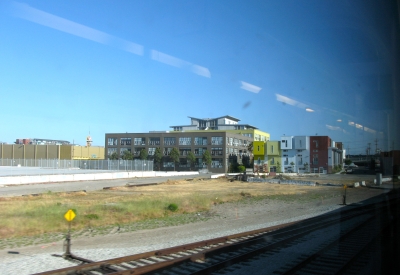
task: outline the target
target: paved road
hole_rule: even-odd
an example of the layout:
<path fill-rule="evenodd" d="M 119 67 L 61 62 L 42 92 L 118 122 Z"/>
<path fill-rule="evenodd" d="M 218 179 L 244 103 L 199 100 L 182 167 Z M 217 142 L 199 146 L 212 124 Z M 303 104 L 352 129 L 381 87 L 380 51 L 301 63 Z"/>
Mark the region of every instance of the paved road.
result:
<path fill-rule="evenodd" d="M 49 192 L 68 192 L 84 190 L 88 191 L 92 191 L 101 190 L 105 187 L 110 187 L 130 185 L 135 185 L 164 182 L 168 180 L 202 178 L 210 178 L 211 174 L 201 174 L 199 175 L 192 175 L 163 177 L 143 178 L 118 179 L 112 180 L 84 181 L 65 182 L 19 185 L 0 187 L 0 197 L 6 197 L 27 195 L 43 193 Z"/>

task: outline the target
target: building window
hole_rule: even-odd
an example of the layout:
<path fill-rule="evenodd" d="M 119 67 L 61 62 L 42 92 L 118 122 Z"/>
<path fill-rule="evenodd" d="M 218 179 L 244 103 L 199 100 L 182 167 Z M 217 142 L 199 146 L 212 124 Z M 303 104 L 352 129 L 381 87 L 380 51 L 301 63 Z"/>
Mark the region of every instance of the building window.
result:
<path fill-rule="evenodd" d="M 180 137 L 179 140 L 179 145 L 191 145 L 191 137 Z"/>
<path fill-rule="evenodd" d="M 275 146 L 271 145 L 271 153 L 274 153 L 274 147 Z"/>
<path fill-rule="evenodd" d="M 302 152 L 304 150 L 297 150 L 297 152 Z"/>
<path fill-rule="evenodd" d="M 172 148 L 170 147 L 165 147 L 163 151 L 163 155 L 170 155 L 170 153 L 172 150 Z"/>
<path fill-rule="evenodd" d="M 131 138 L 121 138 L 120 141 L 120 145 L 131 145 Z"/>
<path fill-rule="evenodd" d="M 179 148 L 180 155 L 183 156 L 187 156 L 187 154 L 192 150 L 189 148 Z"/>
<path fill-rule="evenodd" d="M 283 152 L 288 152 L 288 150 L 283 150 Z"/>
<path fill-rule="evenodd" d="M 211 140 L 211 144 L 214 145 L 222 145 L 223 143 L 223 137 L 212 137 Z"/>
<path fill-rule="evenodd" d="M 127 148 L 121 148 L 120 151 L 120 156 L 123 156 L 125 151 L 131 152 L 131 149 Z"/>
<path fill-rule="evenodd" d="M 150 137 L 148 143 L 149 141 L 149 145 L 160 145 L 160 138 L 158 137 Z"/>
<path fill-rule="evenodd" d="M 113 153 L 117 153 L 117 148 L 107 148 L 107 154 L 109 158 Z"/>
<path fill-rule="evenodd" d="M 116 138 L 108 138 L 108 145 L 110 146 L 114 146 L 118 145 L 118 139 Z"/>
<path fill-rule="evenodd" d="M 139 156 L 140 154 L 141 150 L 145 150 L 145 148 L 139 147 L 135 147 L 134 150 L 134 154 L 135 156 Z"/>
<path fill-rule="evenodd" d="M 176 138 L 174 137 L 164 137 L 164 145 L 175 145 L 176 143 Z"/>
<path fill-rule="evenodd" d="M 207 148 L 195 148 L 194 151 L 195 156 L 202 156 L 204 152 L 205 150 L 206 152 Z"/>
<path fill-rule="evenodd" d="M 197 157 L 196 162 L 194 166 L 197 168 L 206 168 L 207 166 L 204 162 L 203 164 L 202 158 L 198 158 Z"/>
<path fill-rule="evenodd" d="M 207 137 L 195 137 L 194 140 L 194 145 L 207 145 Z"/>
<path fill-rule="evenodd" d="M 313 150 L 313 152 L 318 152 L 318 150 Z"/>
<path fill-rule="evenodd" d="M 134 145 L 145 145 L 145 138 L 134 138 Z"/>
<path fill-rule="evenodd" d="M 223 154 L 223 148 L 212 148 L 211 151 L 211 155 L 214 156 L 222 156 Z"/>
<path fill-rule="evenodd" d="M 313 163 L 314 165 L 318 165 L 318 154 L 314 154 L 313 157 Z"/>
<path fill-rule="evenodd" d="M 190 168 L 190 162 L 185 158 L 180 158 L 179 161 L 179 167 L 184 168 Z"/>
<path fill-rule="evenodd" d="M 275 159 L 273 158 L 271 158 L 271 165 L 274 165 L 275 163 Z"/>
<path fill-rule="evenodd" d="M 211 167 L 214 168 L 223 168 L 223 164 L 222 159 L 214 158 L 212 158 Z"/>
<path fill-rule="evenodd" d="M 148 154 L 149 156 L 153 156 L 155 153 L 156 148 L 148 148 Z"/>
<path fill-rule="evenodd" d="M 236 138 L 234 138 L 233 143 L 234 146 L 238 146 L 238 139 Z"/>

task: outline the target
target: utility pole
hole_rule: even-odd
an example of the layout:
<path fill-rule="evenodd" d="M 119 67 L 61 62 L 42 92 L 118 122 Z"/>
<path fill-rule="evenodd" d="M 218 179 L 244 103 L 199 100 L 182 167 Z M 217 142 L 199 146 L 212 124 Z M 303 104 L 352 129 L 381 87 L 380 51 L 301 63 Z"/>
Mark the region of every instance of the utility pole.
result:
<path fill-rule="evenodd" d="M 371 143 L 368 143 L 368 151 L 367 156 L 369 156 L 370 152 L 371 147 L 370 149 L 370 147 Z"/>
<path fill-rule="evenodd" d="M 376 149 L 375 152 L 376 155 L 378 152 L 378 140 L 376 137 L 375 142 Z"/>

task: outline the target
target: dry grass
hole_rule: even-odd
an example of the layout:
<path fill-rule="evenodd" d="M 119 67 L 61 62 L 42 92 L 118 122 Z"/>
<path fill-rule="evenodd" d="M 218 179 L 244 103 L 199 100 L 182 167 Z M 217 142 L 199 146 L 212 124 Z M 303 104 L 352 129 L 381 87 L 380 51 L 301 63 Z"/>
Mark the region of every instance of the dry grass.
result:
<path fill-rule="evenodd" d="M 74 230 L 127 224 L 150 219 L 166 218 L 176 215 L 210 210 L 211 205 L 227 202 L 241 201 L 245 198 L 262 198 L 268 196 L 272 198 L 281 198 L 285 196 L 304 194 L 317 191 L 325 187 L 315 187 L 244 182 L 236 181 L 231 182 L 225 179 L 215 179 L 217 180 L 169 181 L 163 184 L 138 187 L 120 187 L 96 192 L 56 193 L 48 193 L 37 196 L 32 196 L 8 198 L 0 198 L 0 238 L 6 238 L 37 235 L 65 231 L 67 223 L 63 216 L 69 209 L 73 209 L 77 215 L 72 224 Z M 175 213 L 166 209 L 170 203 L 178 204 L 178 209 Z"/>

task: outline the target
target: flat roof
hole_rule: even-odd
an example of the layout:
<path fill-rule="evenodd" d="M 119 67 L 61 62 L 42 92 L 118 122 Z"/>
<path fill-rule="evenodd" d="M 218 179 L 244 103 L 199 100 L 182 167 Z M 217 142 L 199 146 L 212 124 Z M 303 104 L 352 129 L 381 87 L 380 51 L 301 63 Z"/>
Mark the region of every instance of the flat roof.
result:
<path fill-rule="evenodd" d="M 223 118 L 228 118 L 232 120 L 239 121 L 241 120 L 232 116 L 226 115 L 224 116 L 223 116 L 215 118 L 197 118 L 188 116 L 190 117 L 188 118 L 191 118 L 199 120 L 206 120 L 206 121 L 218 119 Z"/>

